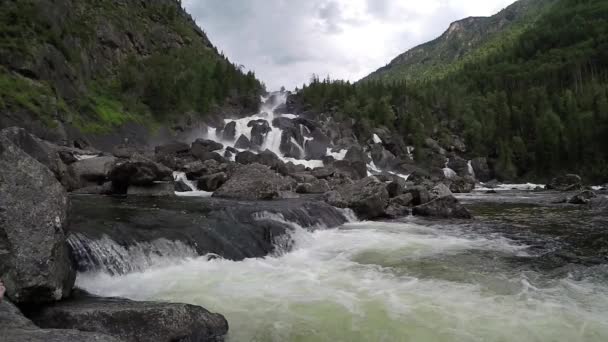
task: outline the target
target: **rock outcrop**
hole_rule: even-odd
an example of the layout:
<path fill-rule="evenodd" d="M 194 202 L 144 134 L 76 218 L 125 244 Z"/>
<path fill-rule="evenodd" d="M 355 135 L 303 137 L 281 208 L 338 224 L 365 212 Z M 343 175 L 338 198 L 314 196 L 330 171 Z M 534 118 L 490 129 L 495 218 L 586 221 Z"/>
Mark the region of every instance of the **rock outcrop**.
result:
<path fill-rule="evenodd" d="M 573 174 L 567 174 L 554 178 L 549 184 L 545 185 L 547 190 L 568 191 L 579 191 L 583 189 L 582 180 L 580 176 Z"/>
<path fill-rule="evenodd" d="M 281 176 L 273 171 L 269 167 L 255 163 L 246 166 L 242 165 L 238 166 L 229 180 L 222 185 L 214 194 L 214 197 L 227 198 L 246 200 L 269 200 L 281 198 L 284 192 L 289 191 L 295 191 L 296 183 L 293 179 Z"/>
<path fill-rule="evenodd" d="M 435 199 L 427 203 L 417 206 L 413 208 L 413 214 L 419 216 L 425 216 L 439 218 L 471 219 L 472 217 L 471 213 L 463 206 L 459 203 L 457 199 L 452 196 L 443 196 Z"/>

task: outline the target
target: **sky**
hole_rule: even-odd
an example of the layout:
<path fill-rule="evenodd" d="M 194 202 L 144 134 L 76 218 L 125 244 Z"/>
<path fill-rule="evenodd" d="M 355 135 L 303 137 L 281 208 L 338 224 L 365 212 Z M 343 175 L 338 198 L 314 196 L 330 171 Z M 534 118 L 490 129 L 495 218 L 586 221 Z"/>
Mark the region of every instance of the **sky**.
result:
<path fill-rule="evenodd" d="M 277 90 L 283 85 L 289 90 L 308 82 L 313 74 L 326 77 L 356 81 L 388 63 L 395 57 L 413 47 L 438 37 L 446 30 L 451 22 L 470 16 L 487 16 L 496 13 L 515 0 L 199 0 L 183 0 L 182 4 L 207 34 L 214 45 L 233 62 L 255 72 L 257 77 L 266 84 L 268 90 Z"/>

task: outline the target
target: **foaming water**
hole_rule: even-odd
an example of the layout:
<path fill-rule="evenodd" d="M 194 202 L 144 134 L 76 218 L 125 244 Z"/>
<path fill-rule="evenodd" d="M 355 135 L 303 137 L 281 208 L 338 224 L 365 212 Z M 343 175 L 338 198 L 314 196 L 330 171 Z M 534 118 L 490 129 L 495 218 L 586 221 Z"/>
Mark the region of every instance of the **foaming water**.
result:
<path fill-rule="evenodd" d="M 499 236 L 481 236 L 450 225 L 423 226 L 409 222 L 384 223 L 351 222 L 338 229 L 309 231 L 294 226 L 290 251 L 260 259 L 249 259 L 239 262 L 204 257 L 184 260 L 169 266 L 156 266 L 145 271 L 115 277 L 104 273 L 78 275 L 77 285 L 93 293 L 108 296 L 120 296 L 142 300 L 161 300 L 193 303 L 224 314 L 230 323 L 229 341 L 605 341 L 608 337 L 608 291 L 605 282 L 583 277 L 550 278 L 530 270 L 522 270 L 508 263 L 511 258 L 530 257 L 527 246 Z M 279 216 L 263 213 L 257 219 L 284 220 Z"/>

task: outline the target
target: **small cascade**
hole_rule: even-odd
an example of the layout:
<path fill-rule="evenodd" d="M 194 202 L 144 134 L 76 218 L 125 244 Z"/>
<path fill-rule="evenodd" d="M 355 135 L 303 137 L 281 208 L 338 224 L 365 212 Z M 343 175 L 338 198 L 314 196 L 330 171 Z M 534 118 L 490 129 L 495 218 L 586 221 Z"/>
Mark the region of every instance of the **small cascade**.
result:
<path fill-rule="evenodd" d="M 211 197 L 214 193 L 198 190 L 197 185 L 193 181 L 189 180 L 184 172 L 174 172 L 173 177 L 176 182 L 180 181 L 187 185 L 193 191 L 181 192 L 176 192 L 176 195 L 180 196 L 189 197 Z"/>
<path fill-rule="evenodd" d="M 194 249 L 182 242 L 160 239 L 149 242 L 137 242 L 127 247 L 122 246 L 105 235 L 100 239 L 94 240 L 78 233 L 72 233 L 67 240 L 77 265 L 78 272 L 100 271 L 113 275 L 118 275 L 141 271 L 154 267 L 172 264 L 179 260 L 198 256 Z"/>
<path fill-rule="evenodd" d="M 472 162 L 473 161 L 469 160 L 467 165 L 468 169 L 468 174 L 473 177 L 475 178 L 476 177 L 474 169 L 472 165 Z"/>
<path fill-rule="evenodd" d="M 380 137 L 376 134 L 374 134 L 373 137 L 373 142 L 376 144 L 382 144 L 383 142 Z"/>
<path fill-rule="evenodd" d="M 450 179 L 457 177 L 457 173 L 452 169 L 448 167 L 449 162 L 449 158 L 446 158 L 446 161 L 443 169 L 444 175 L 445 178 Z"/>

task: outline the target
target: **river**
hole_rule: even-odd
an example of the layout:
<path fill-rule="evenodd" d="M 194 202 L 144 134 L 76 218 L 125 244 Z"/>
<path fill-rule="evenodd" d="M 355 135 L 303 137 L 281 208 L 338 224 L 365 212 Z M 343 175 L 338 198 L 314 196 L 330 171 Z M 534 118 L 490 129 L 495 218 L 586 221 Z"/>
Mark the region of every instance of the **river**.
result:
<path fill-rule="evenodd" d="M 297 227 L 292 234 L 293 248 L 268 257 L 237 262 L 207 257 L 167 260 L 142 272 L 113 276 L 102 272 L 79 274 L 76 285 L 97 295 L 126 297 L 133 299 L 193 303 L 225 315 L 230 325 L 229 342 L 258 341 L 599 341 L 608 341 L 608 216 L 606 212 L 571 206 L 550 204 L 562 195 L 518 190 L 506 190 L 493 195 L 480 191 L 459 197 L 477 218 L 472 221 L 423 220 L 411 217 L 391 222 L 350 222 L 336 229 L 322 229 L 311 232 Z"/>

